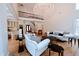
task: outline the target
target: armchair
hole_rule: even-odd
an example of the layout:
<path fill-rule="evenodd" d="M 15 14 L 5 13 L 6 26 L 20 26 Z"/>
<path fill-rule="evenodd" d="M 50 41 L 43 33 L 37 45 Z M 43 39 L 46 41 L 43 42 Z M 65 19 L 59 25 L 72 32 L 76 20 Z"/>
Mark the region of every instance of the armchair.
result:
<path fill-rule="evenodd" d="M 38 43 L 35 41 L 31 40 L 31 36 L 26 34 L 25 37 L 25 41 L 26 47 L 29 52 L 32 56 L 38 56 L 42 54 L 48 47 L 48 45 L 50 41 L 49 39 L 46 39 Z"/>

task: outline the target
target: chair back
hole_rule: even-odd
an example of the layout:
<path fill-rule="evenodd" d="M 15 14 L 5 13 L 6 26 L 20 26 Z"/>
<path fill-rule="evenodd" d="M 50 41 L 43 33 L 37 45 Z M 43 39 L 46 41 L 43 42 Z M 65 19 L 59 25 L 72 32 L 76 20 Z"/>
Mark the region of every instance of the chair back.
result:
<path fill-rule="evenodd" d="M 37 50 L 37 42 L 36 42 L 32 40 L 31 39 L 31 35 L 26 34 L 25 37 L 25 44 L 27 49 L 30 53 L 30 54 L 34 55 L 33 54 L 35 55 L 35 51 Z"/>

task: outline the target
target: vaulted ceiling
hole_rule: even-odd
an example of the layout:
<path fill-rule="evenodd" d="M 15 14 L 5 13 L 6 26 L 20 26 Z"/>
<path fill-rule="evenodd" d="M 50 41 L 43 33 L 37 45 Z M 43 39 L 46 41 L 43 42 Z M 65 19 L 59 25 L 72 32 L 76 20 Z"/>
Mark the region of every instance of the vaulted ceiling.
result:
<path fill-rule="evenodd" d="M 23 15 L 26 16 L 35 18 L 36 17 L 36 18 L 40 18 L 47 19 L 55 17 L 53 16 L 57 17 L 57 15 L 61 15 L 66 12 L 68 11 L 69 13 L 70 9 L 72 9 L 74 4 L 62 4 L 56 3 L 58 4 L 54 3 L 18 3 L 16 5 L 17 7 L 17 11 L 26 12 L 27 14 L 26 15 L 22 13 L 20 13 L 23 17 Z M 74 10 L 74 9 L 73 8 L 73 10 Z M 64 10 L 64 11 L 63 12 L 63 10 Z M 29 16 L 29 15 L 30 15 L 31 16 Z M 34 16 L 35 16 L 35 17 L 34 17 Z"/>
<path fill-rule="evenodd" d="M 42 18 L 46 18 L 47 17 L 49 13 L 52 13 L 50 12 L 52 8 L 54 8 L 54 4 L 50 3 L 18 3 L 17 7 L 18 5 L 18 11 L 30 13 L 35 15 L 33 16 L 37 15 L 35 16 Z M 53 9 L 53 10 L 54 10 L 55 9 Z"/>

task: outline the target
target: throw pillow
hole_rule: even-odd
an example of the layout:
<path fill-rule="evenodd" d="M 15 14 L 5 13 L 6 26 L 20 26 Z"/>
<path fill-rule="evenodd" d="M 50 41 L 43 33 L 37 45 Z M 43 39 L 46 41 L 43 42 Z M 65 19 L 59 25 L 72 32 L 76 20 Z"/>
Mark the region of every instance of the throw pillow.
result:
<path fill-rule="evenodd" d="M 48 33 L 51 34 L 53 34 L 53 32 Z"/>
<path fill-rule="evenodd" d="M 59 36 L 63 36 L 65 34 L 59 33 Z"/>

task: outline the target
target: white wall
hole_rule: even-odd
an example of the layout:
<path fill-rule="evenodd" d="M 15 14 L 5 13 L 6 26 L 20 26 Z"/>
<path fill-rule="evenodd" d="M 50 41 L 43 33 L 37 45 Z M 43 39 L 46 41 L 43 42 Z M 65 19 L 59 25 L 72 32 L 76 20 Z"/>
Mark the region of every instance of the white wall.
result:
<path fill-rule="evenodd" d="M 43 16 L 46 22 L 44 23 L 45 25 L 44 26 L 46 27 L 43 27 L 47 30 L 45 31 L 60 31 L 65 32 L 63 31 L 69 32 L 73 32 L 73 27 L 72 23 L 74 23 L 72 21 L 74 20 L 75 8 L 75 4 L 69 3 L 70 4 L 66 3 L 62 3 L 64 4 L 60 3 L 54 4 L 56 3 L 52 4 L 39 4 L 35 5 L 34 9 L 33 10 L 34 13 L 39 15 Z"/>
<path fill-rule="evenodd" d="M 55 10 L 54 12 L 55 12 L 53 16 L 51 15 L 50 14 L 48 25 L 49 23 L 48 27 L 48 31 L 60 31 L 61 33 L 61 31 L 65 32 L 63 31 L 68 32 L 73 32 L 72 19 L 73 21 L 73 14 L 75 9 L 73 8 L 74 6 L 74 4 L 55 4 L 55 8 L 54 6 Z"/>
<path fill-rule="evenodd" d="M 7 29 L 8 31 L 7 22 L 8 16 L 11 16 L 9 15 L 13 16 L 10 14 L 10 9 L 9 11 L 8 6 L 5 2 L 5 4 L 3 3 L 4 4 L 0 4 L 0 55 L 6 55 L 4 56 L 8 55 L 8 34 Z"/>
<path fill-rule="evenodd" d="M 3 48 L 2 50 L 3 47 L 3 45 L 2 42 L 3 44 L 2 39 L 2 29 L 1 28 L 2 28 L 1 24 L 2 26 L 1 21 L 1 15 L 0 17 L 0 55 L 4 55 L 2 54 L 3 52 Z"/>
<path fill-rule="evenodd" d="M 8 39 L 7 26 L 7 11 L 6 4 L 0 4 L 0 55 L 7 55 L 8 51 Z"/>

